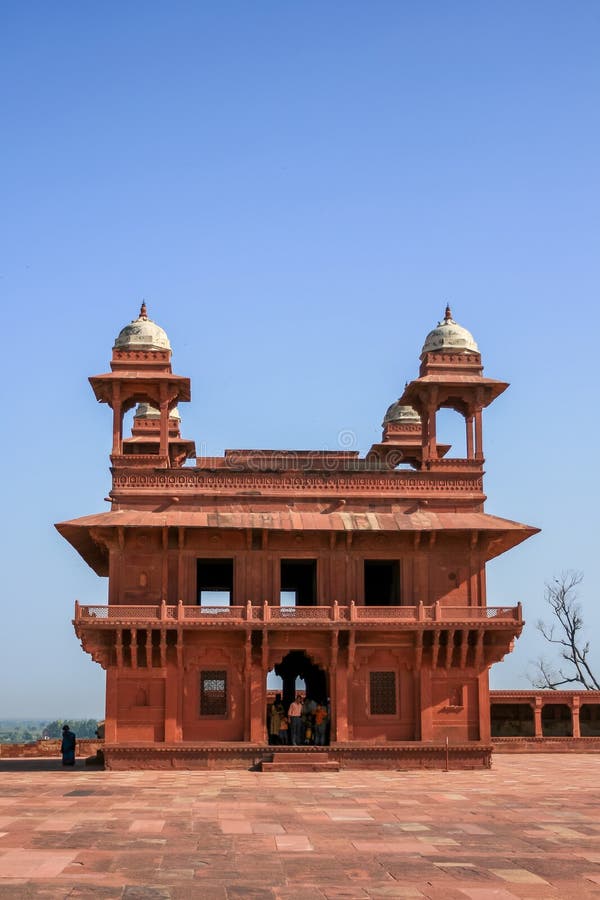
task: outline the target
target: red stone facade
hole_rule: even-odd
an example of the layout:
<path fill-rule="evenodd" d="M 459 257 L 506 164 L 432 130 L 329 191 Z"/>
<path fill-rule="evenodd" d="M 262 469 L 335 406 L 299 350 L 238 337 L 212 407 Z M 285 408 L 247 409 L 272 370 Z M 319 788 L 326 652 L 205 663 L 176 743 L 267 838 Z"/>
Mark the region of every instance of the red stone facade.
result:
<path fill-rule="evenodd" d="M 139 317 L 121 332 L 114 346 L 110 373 L 90 378 L 96 397 L 113 410 L 111 511 L 58 524 L 57 528 L 99 575 L 109 578 L 107 606 L 76 605 L 74 626 L 83 647 L 106 671 L 106 755 L 133 765 L 203 760 L 222 751 L 229 761 L 260 751 L 268 742 L 267 672 L 281 675 L 286 705 L 294 696 L 296 677 L 303 677 L 308 695 L 330 704 L 330 745 L 348 760 L 416 758 L 431 759 L 447 742 L 455 759 L 488 764 L 491 744 L 488 670 L 508 652 L 522 628 L 521 605 L 509 597 L 503 606 L 487 606 L 485 563 L 532 535 L 537 529 L 484 513 L 482 412 L 508 385 L 483 376 L 481 357 L 471 336 L 451 319 L 450 311 L 424 343 L 419 374 L 387 413 L 382 438 L 364 457 L 350 451 L 226 451 L 223 457 L 194 457 L 194 443 L 181 438 L 176 404 L 190 400 L 190 380 L 172 374 L 170 346 L 164 332 L 149 320 L 144 306 Z M 465 420 L 466 456 L 454 458 L 451 447 L 436 442 L 436 414 L 441 407 L 455 409 Z M 136 406 L 132 438 L 123 437 L 123 414 Z"/>

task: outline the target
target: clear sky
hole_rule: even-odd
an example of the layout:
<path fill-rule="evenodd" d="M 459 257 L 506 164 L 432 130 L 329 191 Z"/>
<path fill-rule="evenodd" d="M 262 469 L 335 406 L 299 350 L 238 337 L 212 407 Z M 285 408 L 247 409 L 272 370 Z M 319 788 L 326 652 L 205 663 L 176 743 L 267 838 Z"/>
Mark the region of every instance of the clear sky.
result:
<path fill-rule="evenodd" d="M 562 568 L 582 569 L 586 621 L 600 669 L 598 539 L 597 396 L 600 211 L 600 6 L 595 2 L 317 2 L 206 2 L 5 2 L 0 8 L 1 178 L 0 293 L 2 300 L 2 589 L 1 716 L 102 716 L 103 672 L 81 651 L 70 624 L 74 602 L 106 602 L 106 587 L 52 528 L 54 522 L 108 509 L 111 412 L 95 402 L 86 377 L 107 370 L 114 337 L 138 312 L 141 297 L 172 339 L 174 371 L 192 378 L 193 402 L 182 410 L 184 436 L 195 439 L 200 453 L 218 454 L 226 447 L 336 448 L 343 439 L 364 452 L 378 436 L 384 411 L 416 373 L 422 341 L 450 300 L 455 318 L 472 331 L 482 351 L 487 374 L 513 385 L 485 414 L 487 511 L 542 527 L 542 533 L 488 566 L 490 604 L 523 603 L 528 624 L 515 652 L 492 671 L 493 687 L 527 687 L 526 666 L 543 648 L 533 624 L 543 611 L 543 583 Z"/>

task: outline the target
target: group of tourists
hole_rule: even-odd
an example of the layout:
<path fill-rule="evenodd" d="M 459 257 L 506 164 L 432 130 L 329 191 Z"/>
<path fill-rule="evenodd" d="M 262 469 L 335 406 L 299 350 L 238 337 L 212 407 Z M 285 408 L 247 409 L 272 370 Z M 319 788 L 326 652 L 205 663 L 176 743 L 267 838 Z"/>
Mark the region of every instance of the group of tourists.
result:
<path fill-rule="evenodd" d="M 270 744 L 291 745 L 295 746 L 310 745 L 325 746 L 328 742 L 328 731 L 330 716 L 329 708 L 327 702 L 323 701 L 318 702 L 308 697 L 304 699 L 299 693 L 286 709 L 279 692 L 270 708 L 269 717 L 269 740 Z"/>

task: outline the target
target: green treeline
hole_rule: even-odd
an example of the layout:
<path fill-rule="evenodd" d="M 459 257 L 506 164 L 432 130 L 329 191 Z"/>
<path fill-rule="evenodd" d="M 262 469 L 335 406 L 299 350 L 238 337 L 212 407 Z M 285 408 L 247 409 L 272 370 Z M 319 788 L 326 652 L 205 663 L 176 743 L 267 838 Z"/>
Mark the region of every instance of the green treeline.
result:
<path fill-rule="evenodd" d="M 64 724 L 68 724 L 78 738 L 95 738 L 98 725 L 98 719 L 74 719 L 54 720 L 50 722 L 43 720 L 13 720 L 0 720 L 0 743 L 27 743 L 47 738 L 52 739 L 60 738 L 62 734 L 62 728 Z"/>

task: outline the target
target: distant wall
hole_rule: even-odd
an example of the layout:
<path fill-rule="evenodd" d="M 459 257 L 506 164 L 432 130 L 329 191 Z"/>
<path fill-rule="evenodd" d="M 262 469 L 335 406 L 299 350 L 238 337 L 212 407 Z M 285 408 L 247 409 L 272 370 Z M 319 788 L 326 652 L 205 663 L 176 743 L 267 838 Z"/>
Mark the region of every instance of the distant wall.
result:
<path fill-rule="evenodd" d="M 51 739 L 25 743 L 0 743 L 0 757 L 13 758 L 56 757 L 61 756 L 61 739 Z M 76 756 L 85 757 L 94 755 L 98 749 L 103 748 L 103 741 L 96 739 L 77 739 L 76 744 Z"/>

